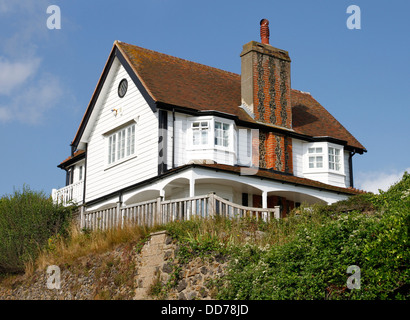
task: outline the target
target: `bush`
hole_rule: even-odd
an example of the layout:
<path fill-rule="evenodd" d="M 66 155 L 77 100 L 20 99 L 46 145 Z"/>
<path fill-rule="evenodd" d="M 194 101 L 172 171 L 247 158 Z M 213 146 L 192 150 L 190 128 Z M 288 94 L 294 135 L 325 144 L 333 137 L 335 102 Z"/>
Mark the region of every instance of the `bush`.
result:
<path fill-rule="evenodd" d="M 11 195 L 3 196 L 0 200 L 0 273 L 14 273 L 24 271 L 25 263 L 31 260 L 34 260 L 39 250 L 47 244 L 49 239 L 66 235 L 74 207 L 64 207 L 53 203 L 52 199 L 41 192 L 32 191 L 29 187 L 24 186 L 22 191 L 17 190 Z"/>
<path fill-rule="evenodd" d="M 308 210 L 302 208 L 298 214 L 299 224 L 294 228 L 295 233 L 291 240 L 283 244 L 262 248 L 255 245 L 248 245 L 234 253 L 226 279 L 226 285 L 219 293 L 220 299 L 410 299 L 410 251 L 409 242 L 410 220 L 410 175 L 406 172 L 402 180 L 387 191 L 377 195 L 363 195 L 329 206 L 318 206 Z M 358 265 L 361 271 L 361 289 L 347 289 L 348 270 L 349 265 Z"/>

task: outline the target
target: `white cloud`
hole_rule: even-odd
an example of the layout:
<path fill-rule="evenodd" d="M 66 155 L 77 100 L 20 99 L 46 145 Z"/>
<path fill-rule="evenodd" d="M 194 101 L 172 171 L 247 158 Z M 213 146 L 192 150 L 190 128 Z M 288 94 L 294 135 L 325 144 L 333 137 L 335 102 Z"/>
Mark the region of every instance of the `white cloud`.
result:
<path fill-rule="evenodd" d="M 36 73 L 38 68 L 40 64 L 40 58 L 34 58 L 30 60 L 24 61 L 10 61 L 0 56 L 0 95 L 8 95 L 16 88 L 23 84 L 31 76 Z"/>
<path fill-rule="evenodd" d="M 2 53 L 0 57 L 0 123 L 17 121 L 22 123 L 37 124 L 41 123 L 46 113 L 56 106 L 66 93 L 57 76 L 47 72 L 47 66 L 41 61 L 47 61 L 46 52 L 38 51 L 49 38 L 49 31 L 46 27 L 46 21 L 47 17 L 46 10 L 49 4 L 47 0 L 0 0 L 0 18 L 5 29 L 0 35 L 0 49 Z"/>
<path fill-rule="evenodd" d="M 359 172 L 357 182 L 358 188 L 367 191 L 375 193 L 379 193 L 379 189 L 386 191 L 392 185 L 401 180 L 405 171 L 410 172 L 410 167 L 402 171 L 397 170 L 388 172 L 383 172 L 379 171 L 375 172 Z"/>
<path fill-rule="evenodd" d="M 0 121 L 7 122 L 16 120 L 23 123 L 34 124 L 38 124 L 42 122 L 47 111 L 54 107 L 61 98 L 63 94 L 63 91 L 59 82 L 55 76 L 48 74 L 42 74 L 40 79 L 28 86 L 22 89 L 21 93 L 10 98 L 7 104 L 0 104 Z"/>

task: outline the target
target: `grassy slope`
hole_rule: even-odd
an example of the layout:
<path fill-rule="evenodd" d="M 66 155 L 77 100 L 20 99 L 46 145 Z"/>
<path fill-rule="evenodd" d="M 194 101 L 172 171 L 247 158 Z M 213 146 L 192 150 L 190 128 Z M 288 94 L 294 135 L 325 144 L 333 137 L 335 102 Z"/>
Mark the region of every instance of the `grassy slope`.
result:
<path fill-rule="evenodd" d="M 235 220 L 216 219 L 176 222 L 155 229 L 129 228 L 117 231 L 89 233 L 81 233 L 73 228 L 68 238 L 52 238 L 34 263 L 27 265 L 26 271 L 29 275 L 36 269 L 44 269 L 50 264 L 65 265 L 75 264 L 80 257 L 112 250 L 119 244 L 135 243 L 138 250 L 150 232 L 165 228 L 181 243 L 178 258 L 183 263 L 196 256 L 223 255 L 229 257 L 230 263 L 226 277 L 216 285 L 219 289 L 217 298 L 224 299 L 409 299 L 410 266 L 409 236 L 410 220 L 410 175 L 406 173 L 401 181 L 386 192 L 379 195 L 360 195 L 330 206 L 302 207 L 292 213 L 288 218 L 268 223 L 249 219 Z M 352 265 L 360 266 L 360 289 L 347 289 L 347 280 L 351 274 L 347 274 L 347 268 Z"/>

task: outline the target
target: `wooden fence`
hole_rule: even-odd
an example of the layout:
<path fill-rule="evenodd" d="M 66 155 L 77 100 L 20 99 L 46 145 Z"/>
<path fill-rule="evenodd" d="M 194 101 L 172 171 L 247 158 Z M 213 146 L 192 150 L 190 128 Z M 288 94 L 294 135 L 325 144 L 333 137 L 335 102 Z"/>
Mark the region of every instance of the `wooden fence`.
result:
<path fill-rule="evenodd" d="M 158 199 L 122 207 L 118 205 L 114 207 L 101 210 L 89 211 L 82 211 L 80 215 L 81 227 L 92 230 L 100 229 L 103 230 L 124 226 L 124 224 L 131 224 L 150 227 L 165 224 L 169 222 L 188 220 L 194 216 L 205 218 L 215 216 L 219 216 L 229 218 L 253 217 L 257 219 L 264 219 L 266 222 L 273 218 L 280 218 L 280 211 L 279 206 L 272 208 L 259 208 L 247 207 L 235 204 L 213 194 L 173 200 L 168 200 L 164 201 L 159 198 Z"/>

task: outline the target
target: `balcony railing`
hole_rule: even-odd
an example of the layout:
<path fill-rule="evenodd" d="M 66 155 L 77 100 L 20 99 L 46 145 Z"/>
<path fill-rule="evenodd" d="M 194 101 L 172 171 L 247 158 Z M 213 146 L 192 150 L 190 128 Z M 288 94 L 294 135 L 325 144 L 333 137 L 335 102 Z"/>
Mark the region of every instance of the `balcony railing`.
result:
<path fill-rule="evenodd" d="M 52 192 L 52 198 L 55 203 L 63 204 L 65 206 L 72 204 L 82 205 L 83 201 L 84 181 L 80 181 L 75 183 L 74 183 L 60 189 L 53 189 Z"/>
<path fill-rule="evenodd" d="M 162 225 L 174 221 L 179 221 L 188 220 L 193 216 L 205 218 L 219 216 L 233 219 L 236 218 L 251 217 L 267 221 L 280 218 L 280 207 L 268 208 L 258 208 L 242 206 L 228 201 L 214 194 L 199 196 L 189 198 L 170 200 L 164 201 L 160 198 L 123 207 L 119 204 L 107 209 L 91 211 L 82 211 L 80 217 L 80 227 L 92 230 L 100 229 L 105 230 L 124 226 L 124 224 L 131 224 L 150 227 L 156 225 Z"/>

